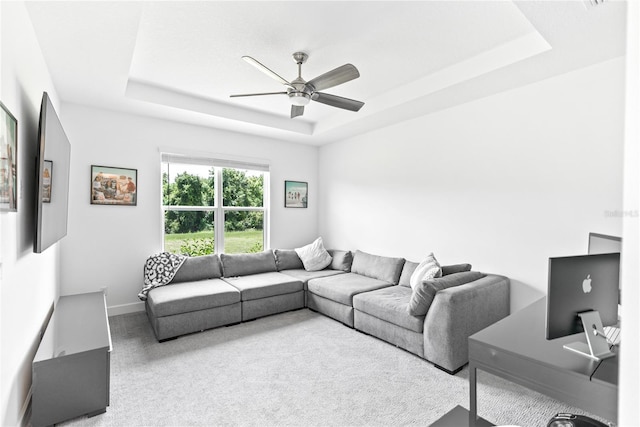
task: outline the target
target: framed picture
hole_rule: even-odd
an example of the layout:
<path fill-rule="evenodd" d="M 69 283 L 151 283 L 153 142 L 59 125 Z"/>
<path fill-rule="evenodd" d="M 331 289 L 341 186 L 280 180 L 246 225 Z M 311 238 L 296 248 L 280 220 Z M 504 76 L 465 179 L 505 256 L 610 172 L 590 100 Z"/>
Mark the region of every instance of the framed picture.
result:
<path fill-rule="evenodd" d="M 92 165 L 91 168 L 91 204 L 102 205 L 114 205 L 137 206 L 137 169 L 132 169 Z"/>
<path fill-rule="evenodd" d="M 285 208 L 307 208 L 308 200 L 308 182 L 292 181 L 285 181 Z"/>
<path fill-rule="evenodd" d="M 43 177 L 42 176 L 43 193 L 42 202 L 47 203 L 51 202 L 52 187 L 53 179 L 53 162 L 48 160 L 44 160 Z"/>
<path fill-rule="evenodd" d="M 18 143 L 17 136 L 17 120 L 0 101 L 0 210 L 17 212 L 17 164 Z"/>

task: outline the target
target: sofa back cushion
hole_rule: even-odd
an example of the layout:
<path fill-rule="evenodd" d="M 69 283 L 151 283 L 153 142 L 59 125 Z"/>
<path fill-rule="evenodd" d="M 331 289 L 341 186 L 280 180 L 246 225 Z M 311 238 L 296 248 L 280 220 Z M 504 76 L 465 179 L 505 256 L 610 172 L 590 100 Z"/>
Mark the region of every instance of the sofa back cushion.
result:
<path fill-rule="evenodd" d="M 304 266 L 296 251 L 292 249 L 291 250 L 283 249 L 275 249 L 274 252 L 277 267 L 278 271 L 287 270 L 300 269 L 304 269 Z"/>
<path fill-rule="evenodd" d="M 441 277 L 423 281 L 414 288 L 412 294 L 407 310 L 410 315 L 417 316 L 422 316 L 426 315 L 438 291 L 472 282 L 486 276 L 485 274 L 474 271 L 455 273 Z"/>
<path fill-rule="evenodd" d="M 176 283 L 218 278 L 222 277 L 222 270 L 220 260 L 217 254 L 191 257 L 187 257 L 182 265 L 175 274 L 170 283 Z"/>
<path fill-rule="evenodd" d="M 463 272 L 471 271 L 473 265 L 466 263 L 462 264 L 458 264 L 443 266 L 441 268 L 442 272 L 442 276 L 446 276 L 447 275 L 456 273 Z"/>
<path fill-rule="evenodd" d="M 411 276 L 417 267 L 418 267 L 419 263 L 414 262 L 406 260 L 401 273 L 399 281 L 399 285 L 403 286 L 410 287 L 410 280 Z M 442 272 L 442 276 L 444 276 L 456 273 L 469 271 L 472 269 L 472 265 L 467 263 L 462 264 L 458 264 L 442 266 L 441 268 Z"/>
<path fill-rule="evenodd" d="M 397 258 L 374 255 L 356 250 L 351 268 L 351 272 L 375 279 L 382 280 L 395 285 L 398 284 L 399 278 L 405 261 L 404 258 Z"/>
<path fill-rule="evenodd" d="M 332 249 L 327 250 L 332 257 L 332 261 L 329 267 L 334 270 L 337 270 L 346 272 L 350 272 L 351 270 L 353 259 L 353 255 L 351 251 L 338 250 Z"/>
<path fill-rule="evenodd" d="M 404 264 L 399 280 L 399 285 L 401 286 L 410 287 L 410 279 L 414 271 L 418 267 L 419 263 L 406 260 Z"/>
<path fill-rule="evenodd" d="M 275 258 L 273 252 L 269 250 L 260 253 L 234 254 L 221 254 L 220 257 L 224 277 L 232 277 L 263 273 L 268 272 L 277 272 Z"/>

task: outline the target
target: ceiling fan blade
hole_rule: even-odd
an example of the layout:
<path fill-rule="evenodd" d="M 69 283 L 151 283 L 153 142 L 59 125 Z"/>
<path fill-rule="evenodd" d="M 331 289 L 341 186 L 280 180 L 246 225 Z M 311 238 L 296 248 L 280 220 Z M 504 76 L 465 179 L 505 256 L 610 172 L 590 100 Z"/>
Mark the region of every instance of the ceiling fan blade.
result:
<path fill-rule="evenodd" d="M 304 106 L 300 106 L 292 105 L 291 112 L 291 118 L 294 118 L 298 116 L 302 116 L 304 112 Z"/>
<path fill-rule="evenodd" d="M 287 94 L 287 92 L 269 92 L 267 93 L 258 93 L 246 94 L 242 94 L 230 95 L 230 97 L 242 97 L 257 96 L 274 95 Z"/>
<path fill-rule="evenodd" d="M 244 56 L 241 58 L 267 75 L 285 85 L 292 88 L 294 87 L 285 79 L 259 62 L 253 58 L 249 56 Z"/>
<path fill-rule="evenodd" d="M 360 75 L 356 67 L 351 64 L 346 64 L 321 75 L 309 81 L 307 85 L 313 86 L 313 90 L 318 91 L 330 88 L 349 81 L 358 78 Z"/>
<path fill-rule="evenodd" d="M 348 110 L 357 112 L 361 109 L 364 104 L 363 102 L 324 93 L 316 92 L 312 95 L 311 99 L 318 102 L 335 107 Z"/>

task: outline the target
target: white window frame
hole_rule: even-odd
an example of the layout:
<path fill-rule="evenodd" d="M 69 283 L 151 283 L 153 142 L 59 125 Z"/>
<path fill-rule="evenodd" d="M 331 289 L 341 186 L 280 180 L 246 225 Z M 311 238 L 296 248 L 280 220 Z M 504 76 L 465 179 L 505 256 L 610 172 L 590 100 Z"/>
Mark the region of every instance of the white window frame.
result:
<path fill-rule="evenodd" d="M 225 213 L 231 211 L 263 211 L 263 250 L 270 249 L 270 222 L 268 205 L 270 207 L 270 168 L 268 162 L 260 162 L 219 158 L 202 155 L 190 155 L 161 152 L 161 164 L 170 163 L 201 165 L 213 168 L 215 173 L 214 206 L 176 206 L 163 204 L 164 193 L 161 198 L 162 238 L 163 251 L 165 242 L 165 230 L 164 223 L 166 211 L 212 211 L 214 224 L 214 253 L 224 253 Z M 224 206 L 223 195 L 223 172 L 224 168 L 258 171 L 263 173 L 263 207 L 246 207 Z M 164 170 L 161 166 L 161 183 Z"/>

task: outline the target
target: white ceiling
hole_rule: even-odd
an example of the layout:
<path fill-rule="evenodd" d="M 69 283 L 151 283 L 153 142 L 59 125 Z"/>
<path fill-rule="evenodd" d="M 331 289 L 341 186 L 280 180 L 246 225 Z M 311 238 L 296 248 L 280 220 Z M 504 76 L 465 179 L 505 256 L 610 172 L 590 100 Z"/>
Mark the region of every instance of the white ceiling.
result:
<path fill-rule="evenodd" d="M 59 97 L 64 101 L 310 144 L 327 143 L 520 86 L 625 54 L 625 2 L 610 0 L 592 9 L 583 1 L 448 1 L 281 1 L 110 2 L 90 1 L 28 2 L 27 7 Z M 310 55 L 301 72 L 306 80 L 349 62 L 357 67 L 362 77 L 324 91 L 366 103 L 357 114 L 314 102 L 307 106 L 303 117 L 289 119 L 290 105 L 285 95 L 230 99 L 231 94 L 281 91 L 286 88 L 240 59 L 245 54 L 253 57 L 290 81 L 297 76 L 297 67 L 290 54 L 302 50 Z"/>

